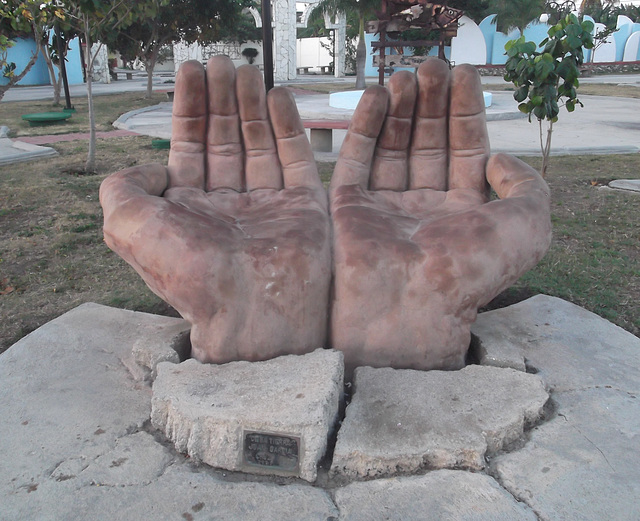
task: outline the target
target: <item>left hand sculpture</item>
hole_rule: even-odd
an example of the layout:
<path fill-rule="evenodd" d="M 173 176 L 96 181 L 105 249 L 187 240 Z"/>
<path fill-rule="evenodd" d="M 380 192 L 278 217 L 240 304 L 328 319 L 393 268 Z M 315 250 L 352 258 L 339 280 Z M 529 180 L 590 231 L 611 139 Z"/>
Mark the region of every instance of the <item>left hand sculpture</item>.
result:
<path fill-rule="evenodd" d="M 100 198 L 105 218 L 104 231 L 106 244 L 133 266 L 153 291 L 177 309 L 191 324 L 192 356 L 203 362 L 223 363 L 235 360 L 262 360 L 285 354 L 301 354 L 325 345 L 331 268 L 330 233 L 327 197 L 318 176 L 314 159 L 292 96 L 283 88 L 272 89 L 267 99 L 259 70 L 247 65 L 236 70 L 228 58 L 219 56 L 209 60 L 206 72 L 199 62 L 188 62 L 181 67 L 176 81 L 171 149 L 168 167 L 157 164 L 130 168 L 108 177 L 101 186 Z"/>

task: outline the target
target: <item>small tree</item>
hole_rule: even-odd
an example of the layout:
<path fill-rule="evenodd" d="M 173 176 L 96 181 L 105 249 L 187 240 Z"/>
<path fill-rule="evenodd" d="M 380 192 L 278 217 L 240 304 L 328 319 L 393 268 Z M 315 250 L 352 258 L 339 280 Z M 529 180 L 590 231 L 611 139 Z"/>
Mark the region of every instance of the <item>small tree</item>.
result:
<path fill-rule="evenodd" d="M 255 24 L 252 19 L 253 33 L 242 14 L 242 8 L 252 5 L 251 0 L 145 0 L 150 7 L 144 11 L 123 31 L 112 32 L 107 38 L 105 42 L 111 49 L 116 50 L 128 58 L 136 57 L 141 60 L 147 73 L 147 98 L 151 98 L 153 87 L 152 78 L 155 67 L 161 56 L 161 52 L 164 47 L 178 41 L 189 43 L 198 42 L 204 45 L 230 37 L 238 41 L 246 41 L 247 27 L 253 36 L 260 33 L 255 30 Z"/>
<path fill-rule="evenodd" d="M 590 61 L 595 62 L 595 51 L 604 44 L 605 44 L 610 35 L 614 33 L 618 30 L 617 25 L 617 20 L 619 12 L 619 8 L 615 6 L 613 1 L 608 0 L 604 3 L 600 0 L 584 0 L 581 5 L 581 14 L 591 16 L 595 21 L 604 25 L 604 28 L 597 30 L 593 38 L 594 43 Z"/>
<path fill-rule="evenodd" d="M 143 2 L 132 4 L 124 0 L 113 0 L 109 1 L 95 0 L 64 0 L 67 15 L 78 31 L 83 35 L 86 46 L 86 79 L 89 117 L 89 146 L 85 172 L 90 173 L 95 171 L 96 144 L 96 129 L 92 90 L 93 78 L 93 67 L 99 52 L 101 43 L 94 51 L 92 43 L 100 39 L 104 39 L 106 35 L 129 25 L 149 6 Z"/>
<path fill-rule="evenodd" d="M 516 88 L 514 97 L 519 103 L 519 110 L 528 115 L 530 122 L 532 114 L 538 119 L 540 130 L 540 142 L 543 159 L 541 174 L 545 178 L 549 160 L 553 124 L 557 121 L 561 102 L 569 112 L 574 112 L 576 105 L 583 106 L 577 97 L 578 79 L 584 59 L 583 48 L 589 49 L 593 47 L 592 35 L 593 23 L 589 21 L 580 22 L 575 15 L 569 14 L 548 30 L 548 36 L 540 44 L 541 52 L 534 42 L 526 42 L 524 36 L 508 42 L 505 47 L 508 57 L 504 79 L 513 83 Z M 547 123 L 546 140 L 544 136 L 543 120 Z"/>
<path fill-rule="evenodd" d="M 315 8 L 334 17 L 339 12 L 343 12 L 348 16 L 356 16 L 358 25 L 358 43 L 356 49 L 356 89 L 364 89 L 366 85 L 365 80 L 366 48 L 365 39 L 365 21 L 375 18 L 375 13 L 380 7 L 380 0 L 320 0 Z"/>

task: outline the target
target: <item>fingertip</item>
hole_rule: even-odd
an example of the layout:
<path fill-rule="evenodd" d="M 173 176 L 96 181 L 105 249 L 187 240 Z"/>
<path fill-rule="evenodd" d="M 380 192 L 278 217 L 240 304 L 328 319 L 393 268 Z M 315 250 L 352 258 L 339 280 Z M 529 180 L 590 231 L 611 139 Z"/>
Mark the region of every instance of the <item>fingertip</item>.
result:
<path fill-rule="evenodd" d="M 414 112 L 418 87 L 416 75 L 408 71 L 400 71 L 392 75 L 388 83 L 389 97 L 389 114 L 399 118 L 411 118 Z"/>
<path fill-rule="evenodd" d="M 241 66 L 236 69 L 236 90 L 239 106 L 240 116 L 242 120 L 247 120 L 262 119 L 266 118 L 266 93 L 261 72 L 255 66 L 246 64 Z"/>
<path fill-rule="evenodd" d="M 206 74 L 208 88 L 210 92 L 209 99 L 209 111 L 214 114 L 221 115 L 229 115 L 234 114 L 237 110 L 237 105 L 235 97 L 235 67 L 232 61 L 226 56 L 214 56 L 209 59 L 207 63 Z"/>
<path fill-rule="evenodd" d="M 205 106 L 206 95 L 205 82 L 205 70 L 203 64 L 195 60 L 190 60 L 181 65 L 176 76 L 176 80 L 173 107 L 173 115 L 191 117 L 201 115 Z"/>
<path fill-rule="evenodd" d="M 482 88 L 481 78 L 477 70 L 474 66 L 467 64 L 463 64 L 455 67 L 452 73 L 451 88 L 451 115 L 456 116 L 461 115 L 463 116 L 476 114 L 480 112 L 484 112 L 484 98 Z"/>
<path fill-rule="evenodd" d="M 270 90 L 267 97 L 269 116 L 276 139 L 278 155 L 282 169 L 283 183 L 286 188 L 290 188 L 302 186 L 317 188 L 322 187 L 311 147 L 297 109 L 294 97 L 287 87 L 277 87 Z"/>
<path fill-rule="evenodd" d="M 508 154 L 500 153 L 491 156 L 487 164 L 487 179 L 494 190 L 501 199 L 518 196 L 536 191 L 548 196 L 549 194 L 549 188 L 547 184 L 537 171 L 532 167 L 523 161 L 516 157 Z"/>
<path fill-rule="evenodd" d="M 416 75 L 421 91 L 425 92 L 429 92 L 435 88 L 443 92 L 448 92 L 449 86 L 449 80 L 451 72 L 448 65 L 445 61 L 435 57 L 429 57 L 419 66 Z"/>
<path fill-rule="evenodd" d="M 389 91 L 384 87 L 377 85 L 367 88 L 363 94 L 353 116 L 339 155 L 329 189 L 332 195 L 340 186 L 358 184 L 364 189 L 368 188 L 371 173 L 371 169 L 377 142 L 386 116 L 389 100 Z"/>
<path fill-rule="evenodd" d="M 292 137 L 297 135 L 304 131 L 293 95 L 286 87 L 275 87 L 268 92 L 267 99 L 267 104 L 270 117 L 276 137 L 281 138 Z"/>
<path fill-rule="evenodd" d="M 367 88 L 364 92 L 354 112 L 349 128 L 349 132 L 355 132 L 364 136 L 377 138 L 384 122 L 387 111 L 389 100 L 389 92 L 387 88 L 379 85 L 375 85 Z"/>

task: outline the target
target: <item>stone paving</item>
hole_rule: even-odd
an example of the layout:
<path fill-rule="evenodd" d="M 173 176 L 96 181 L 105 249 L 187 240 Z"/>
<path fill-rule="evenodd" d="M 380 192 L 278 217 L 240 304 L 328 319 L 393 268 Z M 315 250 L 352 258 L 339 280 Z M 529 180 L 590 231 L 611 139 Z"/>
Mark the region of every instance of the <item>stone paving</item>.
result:
<path fill-rule="evenodd" d="M 423 372 L 365 368 L 357 370 L 354 385 L 345 387 L 352 400 L 340 419 L 336 447 L 318 465 L 314 484 L 293 477 L 263 476 L 214 468 L 175 450 L 174 444 L 151 424 L 152 402 L 160 387 L 150 387 L 155 369 L 160 380 L 164 371 L 191 373 L 201 364 L 166 356 L 168 350 L 183 349 L 186 327 L 183 320 L 85 304 L 34 331 L 0 356 L 0 498 L 0 520 L 44 519 L 67 520 L 106 519 L 370 520 L 383 519 L 412 520 L 624 520 L 635 519 L 640 508 L 640 400 L 640 339 L 597 316 L 557 298 L 538 296 L 508 308 L 481 314 L 474 326 L 473 357 L 481 363 L 455 372 Z M 244 362 L 228 364 L 210 383 L 211 392 L 186 393 L 204 399 L 226 389 L 210 406 L 239 403 L 248 396 L 248 389 L 271 396 L 270 407 L 255 407 L 265 416 L 278 415 L 278 390 L 289 400 L 301 394 L 311 410 L 323 401 L 332 387 L 308 381 L 308 371 L 325 355 L 332 360 L 322 380 L 335 381 L 336 355 L 330 350 L 273 360 L 267 371 L 275 376 L 254 381 Z M 290 432 L 285 425 L 293 419 L 285 413 L 277 432 Z M 443 446 L 443 457 L 432 457 L 437 446 Z M 242 420 L 242 407 L 232 413 Z M 176 391 L 171 400 L 182 400 Z"/>

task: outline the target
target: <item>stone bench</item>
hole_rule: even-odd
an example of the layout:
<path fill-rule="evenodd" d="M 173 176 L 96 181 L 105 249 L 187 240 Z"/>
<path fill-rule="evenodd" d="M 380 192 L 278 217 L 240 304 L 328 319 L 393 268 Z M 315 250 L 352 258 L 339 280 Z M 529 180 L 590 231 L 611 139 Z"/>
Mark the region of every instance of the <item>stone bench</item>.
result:
<path fill-rule="evenodd" d="M 110 73 L 114 81 L 118 81 L 119 77 L 120 76 L 124 75 L 127 80 L 132 80 L 133 76 L 140 77 L 146 77 L 147 73 L 145 71 L 141 71 L 128 69 L 113 68 L 115 69 L 111 69 Z"/>
<path fill-rule="evenodd" d="M 29 122 L 30 126 L 41 126 L 54 124 L 62 122 L 72 117 L 72 112 L 44 112 L 42 113 L 38 113 L 28 114 L 22 115 L 22 119 Z"/>
<path fill-rule="evenodd" d="M 350 122 L 349 120 L 303 120 L 303 127 L 310 129 L 310 142 L 312 150 L 318 152 L 332 152 L 333 129 L 347 130 Z"/>
<path fill-rule="evenodd" d="M 328 74 L 330 71 L 330 66 L 318 66 L 314 67 L 308 66 L 301 66 L 303 67 L 298 67 L 296 68 L 297 72 L 298 75 L 303 74 L 310 74 L 310 69 L 314 68 L 315 69 L 320 69 L 322 75 L 323 74 Z M 318 73 L 314 73 L 312 74 L 316 74 Z"/>

